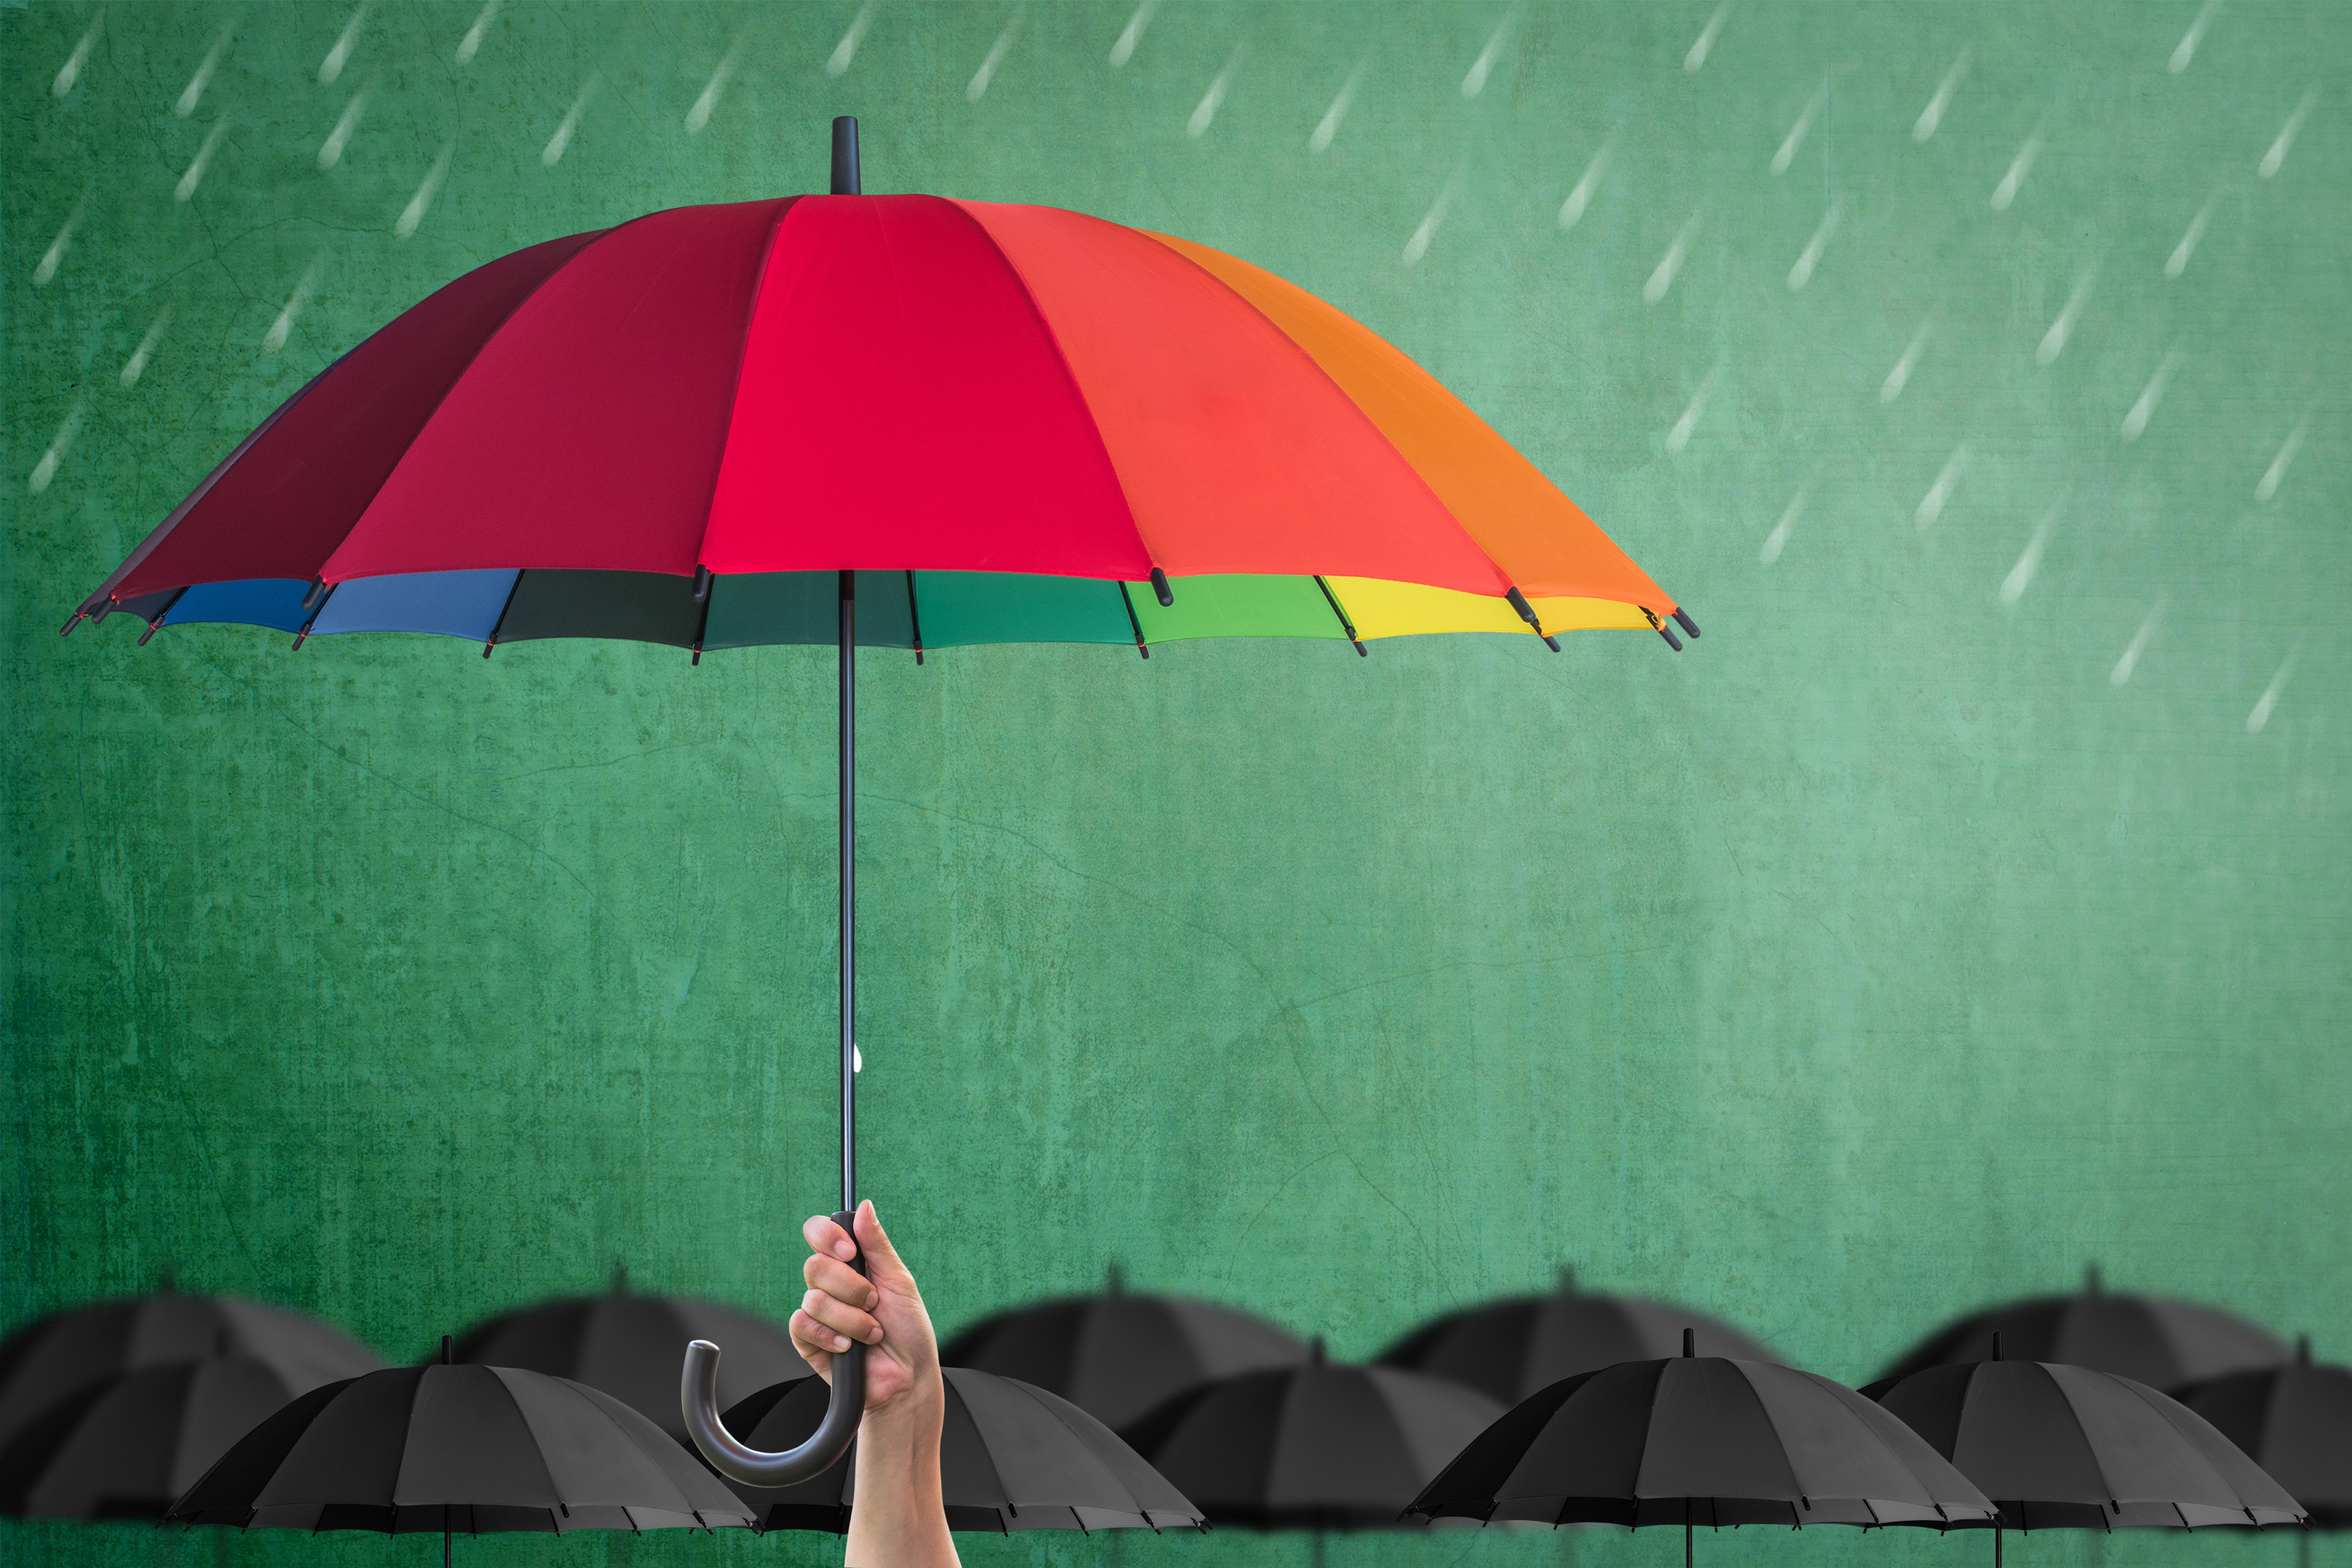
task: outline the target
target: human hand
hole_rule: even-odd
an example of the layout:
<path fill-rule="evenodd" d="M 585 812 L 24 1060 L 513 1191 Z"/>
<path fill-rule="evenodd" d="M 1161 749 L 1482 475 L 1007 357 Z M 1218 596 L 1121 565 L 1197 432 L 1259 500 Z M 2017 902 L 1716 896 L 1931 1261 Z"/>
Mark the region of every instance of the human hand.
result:
<path fill-rule="evenodd" d="M 935 1333 L 915 1280 L 880 1226 L 870 1202 L 862 1203 L 853 1218 L 856 1245 L 829 1216 L 814 1215 L 804 1222 L 803 1235 L 813 1253 L 803 1267 L 809 1290 L 788 1325 L 795 1347 L 812 1368 L 830 1384 L 834 1354 L 846 1350 L 853 1339 L 867 1345 L 865 1406 L 868 1416 L 944 1400 Z M 867 1274 L 860 1275 L 847 1261 L 862 1245 Z"/>

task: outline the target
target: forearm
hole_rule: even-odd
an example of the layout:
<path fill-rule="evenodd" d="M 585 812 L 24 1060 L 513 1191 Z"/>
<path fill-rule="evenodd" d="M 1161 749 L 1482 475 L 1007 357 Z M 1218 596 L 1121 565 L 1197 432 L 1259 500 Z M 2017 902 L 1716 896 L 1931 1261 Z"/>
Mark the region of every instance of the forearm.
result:
<path fill-rule="evenodd" d="M 901 1397 L 920 1403 L 868 1413 L 861 1426 L 856 1464 L 855 1498 L 844 1559 L 845 1568 L 958 1568 L 959 1562 L 945 1519 L 940 1467 L 940 1436 L 945 1400 L 935 1384 L 926 1398 L 919 1392 Z"/>

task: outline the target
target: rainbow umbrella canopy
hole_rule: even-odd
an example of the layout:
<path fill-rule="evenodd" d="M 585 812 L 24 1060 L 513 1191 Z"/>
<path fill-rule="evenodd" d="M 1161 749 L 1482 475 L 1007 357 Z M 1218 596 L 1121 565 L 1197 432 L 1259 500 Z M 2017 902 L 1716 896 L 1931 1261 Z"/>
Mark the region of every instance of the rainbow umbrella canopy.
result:
<path fill-rule="evenodd" d="M 1596 626 L 1698 632 L 1686 612 L 1525 458 L 1402 353 L 1331 306 L 1247 263 L 1192 243 L 1055 208 L 859 193 L 855 121 L 835 121 L 832 195 L 672 209 L 515 252 L 457 279 L 354 347 L 250 433 L 77 610 L 64 629 L 123 610 L 156 629 L 211 621 L 258 625 L 309 637 L 364 631 L 443 633 L 484 646 L 572 636 L 634 639 L 693 650 L 831 641 L 839 647 L 842 1210 L 854 1208 L 854 646 L 924 649 L 1009 641 L 1134 646 L 1213 636 L 1369 640 L 1435 632 L 1552 633 Z M 862 1405 L 862 1345 L 836 1359 L 832 1412 L 809 1444 L 783 1458 L 746 1450 L 716 1420 L 716 1350 L 698 1341 L 687 1358 L 688 1427 L 717 1466 L 746 1485 L 792 1485 L 842 1452 Z"/>

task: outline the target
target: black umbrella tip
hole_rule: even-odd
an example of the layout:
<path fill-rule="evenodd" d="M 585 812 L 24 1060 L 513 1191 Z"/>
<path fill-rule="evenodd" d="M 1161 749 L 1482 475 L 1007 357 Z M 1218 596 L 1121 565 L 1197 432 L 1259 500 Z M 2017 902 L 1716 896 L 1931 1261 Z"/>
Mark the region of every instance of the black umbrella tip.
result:
<path fill-rule="evenodd" d="M 840 116 L 832 121 L 831 195 L 861 195 L 857 121 L 853 116 Z"/>
<path fill-rule="evenodd" d="M 1696 1356 L 1696 1338 L 1695 1328 L 1685 1326 L 1682 1334 L 1682 1357 L 1688 1359 Z"/>

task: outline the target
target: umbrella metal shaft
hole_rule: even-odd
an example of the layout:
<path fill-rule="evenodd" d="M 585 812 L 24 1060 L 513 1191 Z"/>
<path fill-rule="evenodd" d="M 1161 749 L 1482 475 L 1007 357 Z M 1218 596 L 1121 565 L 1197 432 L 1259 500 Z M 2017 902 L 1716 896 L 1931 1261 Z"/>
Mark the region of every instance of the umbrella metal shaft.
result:
<path fill-rule="evenodd" d="M 839 959 L 841 1211 L 854 1213 L 856 1199 L 855 1166 L 855 1097 L 856 1061 L 855 1026 L 854 861 L 856 747 L 855 722 L 855 573 L 845 570 L 839 573 L 838 685 Z"/>

